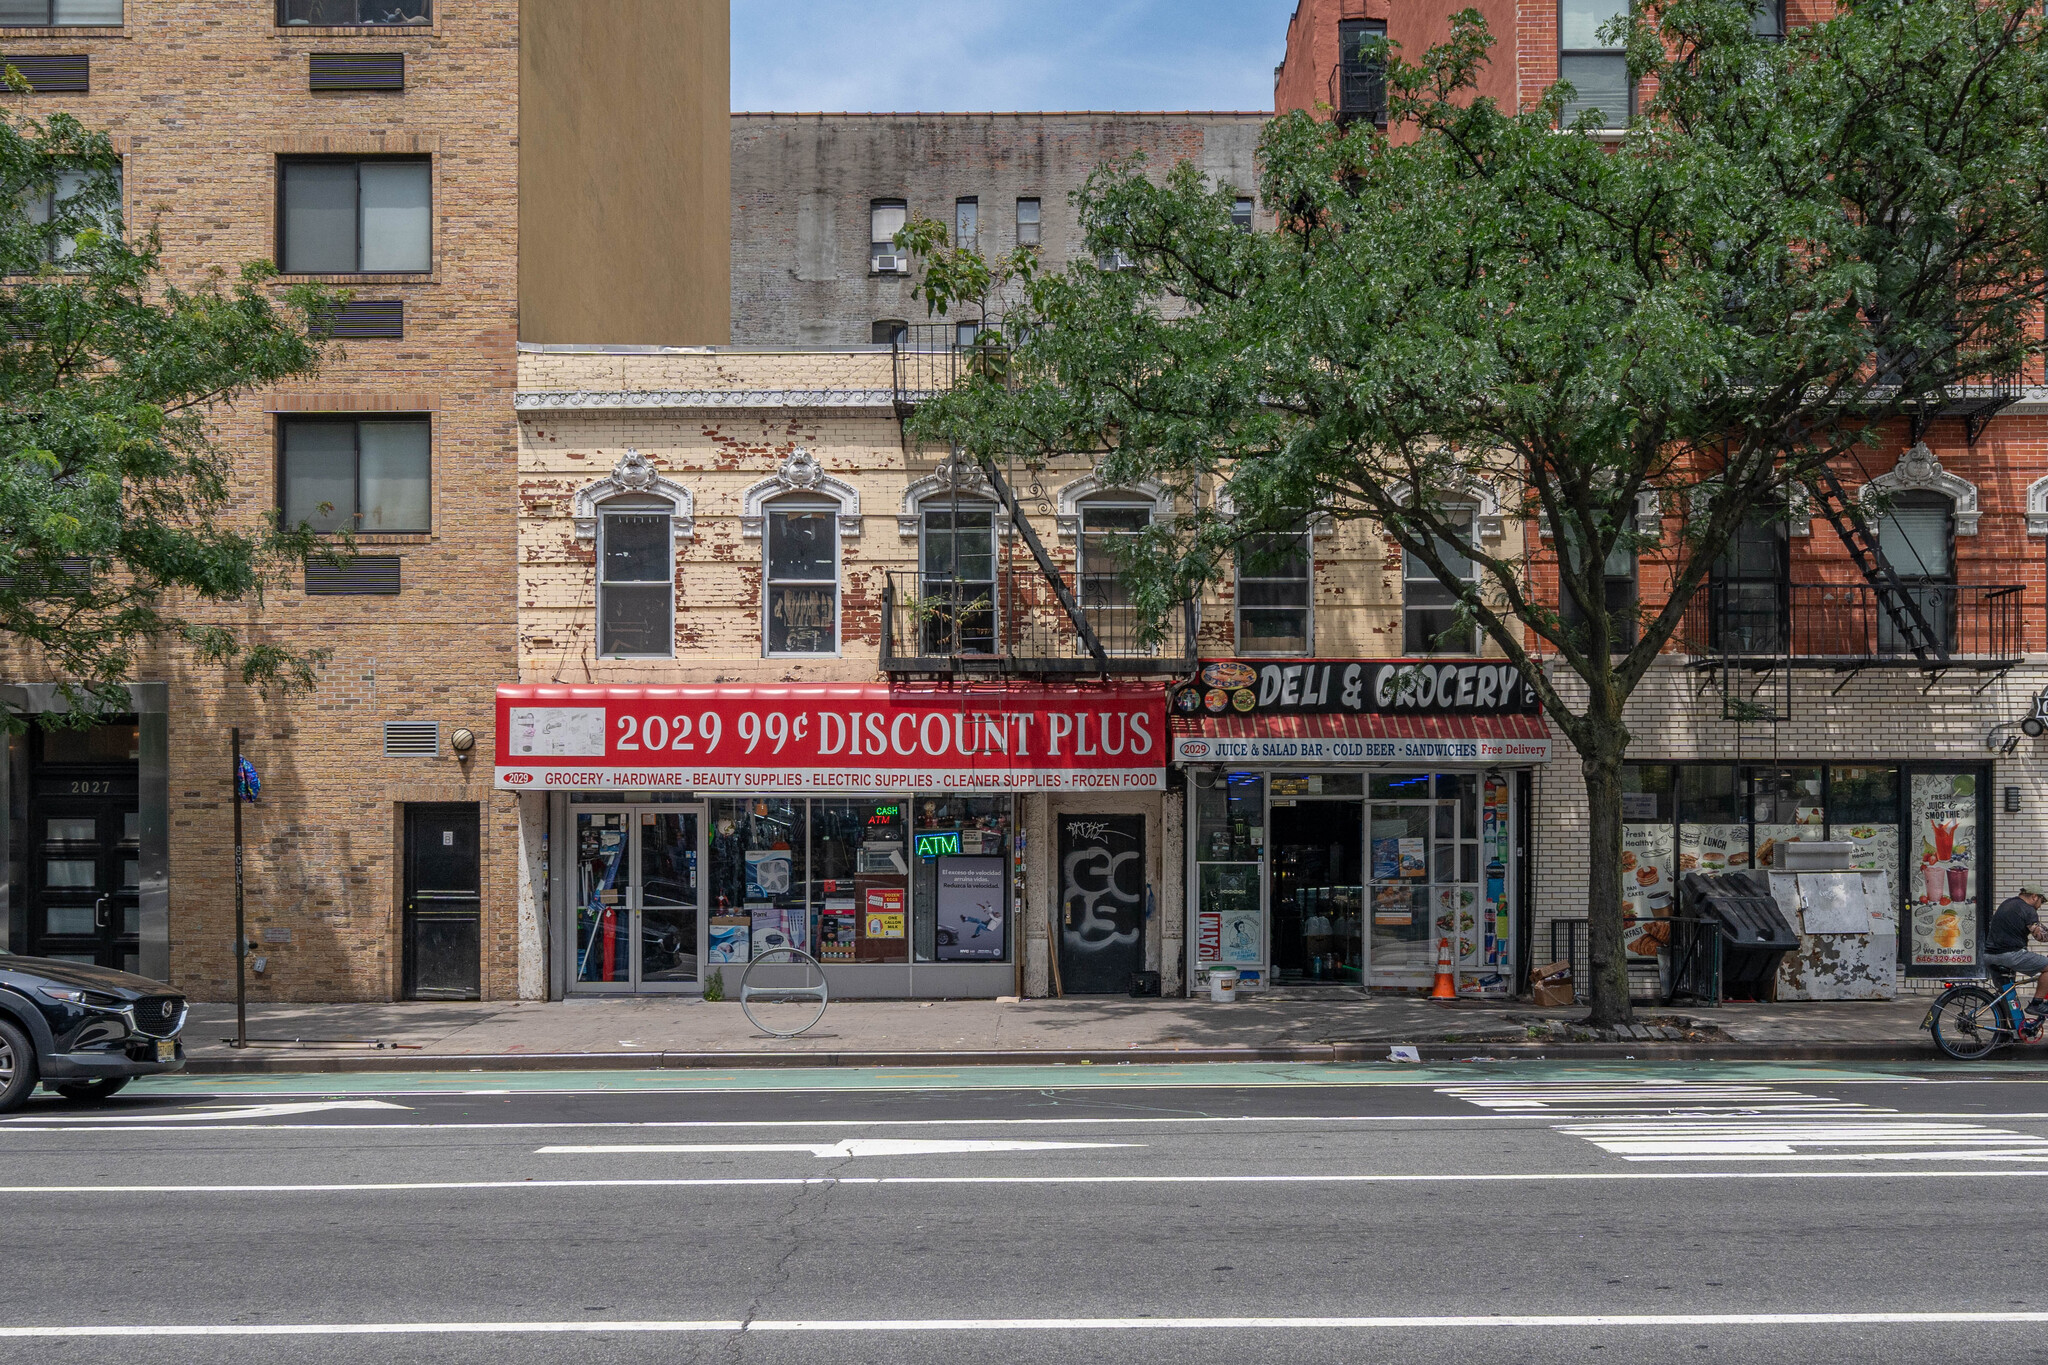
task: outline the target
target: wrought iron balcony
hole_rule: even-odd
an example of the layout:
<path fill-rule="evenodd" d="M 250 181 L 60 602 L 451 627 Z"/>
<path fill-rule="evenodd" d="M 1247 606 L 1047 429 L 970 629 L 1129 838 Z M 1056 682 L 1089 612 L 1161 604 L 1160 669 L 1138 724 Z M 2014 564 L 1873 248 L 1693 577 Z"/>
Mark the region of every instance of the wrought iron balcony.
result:
<path fill-rule="evenodd" d="M 1700 591 L 1689 605 L 1680 639 L 1697 664 L 1716 666 L 1858 670 L 1869 667 L 1908 667 L 1936 670 L 2003 671 L 2019 663 L 2024 651 L 2023 591 L 2020 585 L 1928 584 L 1908 582 L 1903 586 L 1941 648 L 1914 650 L 1910 629 L 1895 621 L 1869 583 L 1790 583 L 1713 581 Z"/>
<path fill-rule="evenodd" d="M 1384 69 L 1377 66 L 1346 65 L 1341 63 L 1332 69 L 1329 84 L 1329 103 L 1339 124 L 1364 119 L 1384 129 L 1387 121 L 1387 105 Z"/>
<path fill-rule="evenodd" d="M 1146 622 L 1137 608 L 1122 601 L 1116 586 L 1084 579 L 1078 597 L 1081 611 L 1103 652 L 1097 660 L 1048 585 L 1034 573 L 999 571 L 993 581 L 971 582 L 913 571 L 897 571 L 886 574 L 885 621 L 880 664 L 890 674 L 1014 676 L 1108 674 L 1166 675 L 1192 672 L 1195 666 L 1193 603 L 1164 624 L 1156 640 L 1144 639 Z"/>

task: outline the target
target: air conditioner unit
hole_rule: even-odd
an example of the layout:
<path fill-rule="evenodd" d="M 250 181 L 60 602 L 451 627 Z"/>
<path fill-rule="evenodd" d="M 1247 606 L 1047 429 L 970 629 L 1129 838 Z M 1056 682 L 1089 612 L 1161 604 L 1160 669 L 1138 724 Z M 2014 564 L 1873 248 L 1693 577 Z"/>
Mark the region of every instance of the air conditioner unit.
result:
<path fill-rule="evenodd" d="M 872 257 L 872 268 L 875 273 L 907 273 L 907 258 L 893 254 L 880 254 Z"/>

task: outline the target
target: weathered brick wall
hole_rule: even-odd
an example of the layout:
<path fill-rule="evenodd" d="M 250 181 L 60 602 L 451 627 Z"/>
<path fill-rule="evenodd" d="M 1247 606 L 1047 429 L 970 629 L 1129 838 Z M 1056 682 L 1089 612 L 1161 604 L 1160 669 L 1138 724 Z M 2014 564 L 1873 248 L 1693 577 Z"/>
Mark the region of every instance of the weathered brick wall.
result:
<path fill-rule="evenodd" d="M 979 200 L 980 246 L 990 256 L 1006 255 L 1016 247 L 1016 199 L 1036 196 L 1041 202 L 1042 261 L 1054 271 L 1083 253 L 1082 233 L 1068 197 L 1097 165 L 1142 151 L 1158 174 L 1182 160 L 1194 161 L 1214 182 L 1257 194 L 1256 144 L 1265 113 L 1074 113 L 847 114 L 736 113 L 732 122 L 732 337 L 736 344 L 866 345 L 875 320 L 928 321 L 926 306 L 911 297 L 914 276 L 869 276 L 870 200 L 904 198 L 911 215 L 939 218 L 952 230 L 956 199 L 971 196 Z"/>
<path fill-rule="evenodd" d="M 348 342 L 317 379 L 278 394 L 248 396 L 218 418 L 221 443 L 234 459 L 234 519 L 250 525 L 276 504 L 272 409 L 431 411 L 434 424 L 432 534 L 365 538 L 364 550 L 403 557 L 401 597 L 305 597 L 297 584 L 231 615 L 264 639 L 334 651 L 313 697 L 267 701 L 170 652 L 147 662 L 137 675 L 172 681 L 170 903 L 172 980 L 199 999 L 230 996 L 233 982 L 228 727 L 239 724 L 264 781 L 263 800 L 247 810 L 249 927 L 290 930 L 291 942 L 264 944 L 269 970 L 249 983 L 252 1000 L 390 999 L 399 988 L 400 803 L 445 800 L 483 805 L 485 995 L 514 993 L 512 801 L 490 792 L 494 684 L 512 679 L 513 362 L 516 321 L 517 6 L 438 4 L 431 27 L 341 30 L 276 27 L 272 0 L 128 0 L 126 27 L 106 30 L 0 30 L 7 52 L 90 53 L 91 95 L 0 95 L 17 112 L 39 117 L 61 109 L 112 132 L 125 156 L 125 193 L 130 230 L 158 226 L 174 283 L 275 254 L 276 160 L 282 153 L 428 153 L 434 162 L 433 271 L 425 276 L 347 277 L 361 297 L 405 300 L 405 340 Z M 404 51 L 408 87 L 403 93 L 314 95 L 307 90 L 309 52 Z M 385 759 L 380 726 L 397 718 L 441 721 L 442 759 Z M 446 733 L 460 725 L 478 733 L 478 757 L 465 765 L 447 755 Z M 0 659 L 0 678 L 42 678 L 34 660 Z"/>

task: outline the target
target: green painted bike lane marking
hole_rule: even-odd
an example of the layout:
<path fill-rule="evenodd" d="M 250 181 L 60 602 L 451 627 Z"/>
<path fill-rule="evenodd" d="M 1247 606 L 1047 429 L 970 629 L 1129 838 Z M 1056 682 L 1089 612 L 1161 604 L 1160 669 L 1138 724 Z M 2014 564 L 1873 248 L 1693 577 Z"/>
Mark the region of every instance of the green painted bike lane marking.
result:
<path fill-rule="evenodd" d="M 1839 1065 L 1820 1063 L 1558 1062 L 1520 1061 L 1424 1065 L 1377 1063 L 1225 1063 L 978 1066 L 954 1068 L 767 1068 L 570 1071 L 462 1071 L 299 1073 L 234 1076 L 169 1076 L 139 1080 L 130 1087 L 130 1095 L 247 1097 L 264 1096 L 507 1093 L 726 1093 L 812 1091 L 909 1091 L 1155 1088 L 1308 1088 L 1445 1085 L 1486 1081 L 1535 1082 L 1759 1081 L 1812 1084 L 1952 1079 L 2048 1080 L 2048 1074 L 1993 1066 L 1932 1069 L 1919 1063 Z"/>

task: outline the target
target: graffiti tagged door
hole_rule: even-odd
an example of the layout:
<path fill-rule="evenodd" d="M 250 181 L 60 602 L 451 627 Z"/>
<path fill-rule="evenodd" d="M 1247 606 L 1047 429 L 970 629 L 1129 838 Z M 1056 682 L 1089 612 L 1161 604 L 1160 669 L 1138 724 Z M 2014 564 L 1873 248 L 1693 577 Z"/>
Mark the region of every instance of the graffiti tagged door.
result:
<path fill-rule="evenodd" d="M 1066 995 L 1126 994 L 1132 974 L 1143 969 L 1146 889 L 1145 820 L 1142 815 L 1062 815 L 1059 820 L 1059 850 L 1061 889 L 1059 968 Z"/>

